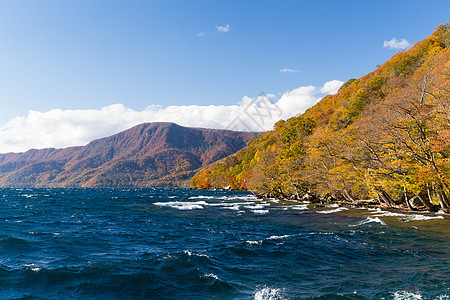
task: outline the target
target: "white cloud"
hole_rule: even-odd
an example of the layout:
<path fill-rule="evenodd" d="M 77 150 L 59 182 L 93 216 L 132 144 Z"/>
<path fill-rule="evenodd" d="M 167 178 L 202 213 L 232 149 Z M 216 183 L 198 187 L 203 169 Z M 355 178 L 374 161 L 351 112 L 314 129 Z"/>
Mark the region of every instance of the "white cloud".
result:
<path fill-rule="evenodd" d="M 344 82 L 339 80 L 333 80 L 325 83 L 321 89 L 320 92 L 326 94 L 336 94 L 337 92 Z"/>
<path fill-rule="evenodd" d="M 286 92 L 279 98 L 271 94 L 263 94 L 254 98 L 244 96 L 237 105 L 211 105 L 207 106 L 191 105 L 162 107 L 158 105 L 152 105 L 141 111 L 137 111 L 126 107 L 122 104 L 113 104 L 100 109 L 78 110 L 69 110 L 53 109 L 47 112 L 29 111 L 27 115 L 14 118 L 5 124 L 0 126 L 0 153 L 15 152 L 22 152 L 32 148 L 60 148 L 78 145 L 84 145 L 95 139 L 111 135 L 141 123 L 163 121 L 173 122 L 185 126 L 223 129 L 248 130 L 259 131 L 272 129 L 274 123 L 281 119 L 287 119 L 303 112 L 317 102 L 324 93 L 334 93 L 342 82 L 337 80 L 333 80 L 324 84 L 321 88 L 310 86 L 302 86 Z"/>
<path fill-rule="evenodd" d="M 230 28 L 230 25 L 228 24 L 225 26 L 216 25 L 217 30 L 221 32 L 227 32 L 225 33 L 229 32 Z"/>
<path fill-rule="evenodd" d="M 279 72 L 286 73 L 293 73 L 298 72 L 298 70 L 287 68 L 282 68 L 284 69 L 280 69 Z"/>
<path fill-rule="evenodd" d="M 388 41 L 384 41 L 383 47 L 387 47 L 391 49 L 403 49 L 407 48 L 411 46 L 411 44 L 405 39 L 398 40 L 394 37 L 392 40 Z"/>
<path fill-rule="evenodd" d="M 198 37 L 202 37 L 206 34 L 204 32 L 200 30 L 197 34 Z"/>

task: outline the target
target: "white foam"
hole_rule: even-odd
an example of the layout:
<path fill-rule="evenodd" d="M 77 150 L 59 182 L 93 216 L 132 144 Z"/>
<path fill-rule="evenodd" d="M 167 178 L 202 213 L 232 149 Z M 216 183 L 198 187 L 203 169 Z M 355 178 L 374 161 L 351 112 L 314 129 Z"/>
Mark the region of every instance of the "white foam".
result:
<path fill-rule="evenodd" d="M 158 202 L 152 203 L 157 206 L 168 207 L 174 208 L 180 210 L 184 210 L 203 209 L 203 205 L 208 205 L 205 201 L 189 202 L 182 202 L 177 201 L 173 202 Z"/>
<path fill-rule="evenodd" d="M 35 267 L 35 264 L 33 263 L 29 263 L 31 264 L 25 264 L 24 266 L 29 268 L 31 271 L 36 272 L 40 271 L 43 268 Z"/>
<path fill-rule="evenodd" d="M 398 291 L 394 293 L 394 300 L 420 300 L 422 299 L 422 295 L 419 293 L 414 293 L 406 291 Z"/>
<path fill-rule="evenodd" d="M 223 197 L 224 199 L 229 200 L 243 200 L 247 201 L 251 200 L 256 201 L 259 199 L 255 196 L 253 195 L 250 195 L 246 196 L 227 196 Z"/>
<path fill-rule="evenodd" d="M 302 204 L 304 205 L 296 205 L 288 206 L 292 209 L 297 210 L 304 210 L 308 209 L 308 205 L 306 204 Z"/>
<path fill-rule="evenodd" d="M 208 274 L 204 274 L 203 277 L 217 279 L 215 280 L 219 280 L 219 277 L 216 275 L 212 273 Z"/>
<path fill-rule="evenodd" d="M 213 199 L 216 197 L 210 196 L 205 196 L 202 195 L 198 196 L 194 196 L 187 198 L 190 199 Z"/>
<path fill-rule="evenodd" d="M 277 288 L 271 288 L 265 287 L 256 291 L 252 298 L 255 300 L 275 300 L 282 299 L 281 290 Z"/>
<path fill-rule="evenodd" d="M 262 241 L 253 241 L 250 240 L 246 241 L 247 244 L 252 245 L 258 245 L 262 244 Z"/>
<path fill-rule="evenodd" d="M 372 214 L 377 216 L 398 217 L 406 217 L 407 215 L 405 214 L 393 212 L 388 211 L 384 211 L 379 209 L 378 210 L 372 213 Z"/>
<path fill-rule="evenodd" d="M 253 204 L 250 202 L 251 203 L 247 202 L 236 202 L 228 203 L 224 202 L 220 202 L 218 203 L 209 203 L 206 205 L 211 206 L 229 206 L 244 205 Z"/>
<path fill-rule="evenodd" d="M 350 225 L 353 226 L 357 226 L 366 224 L 371 223 L 379 223 L 379 224 L 384 226 L 387 224 L 377 217 L 367 217 L 367 218 L 361 221 L 355 225 Z"/>
<path fill-rule="evenodd" d="M 261 209 L 267 207 L 265 206 L 270 206 L 270 204 L 254 204 L 252 205 L 248 205 L 243 207 L 250 209 Z"/>
<path fill-rule="evenodd" d="M 338 208 L 330 210 L 317 211 L 319 212 L 317 213 L 325 214 L 329 214 L 338 212 L 348 210 L 348 208 L 344 207 L 338 207 Z"/>
<path fill-rule="evenodd" d="M 194 253 L 188 250 L 184 250 L 183 253 L 189 255 L 187 256 L 191 256 L 204 257 L 209 258 L 209 256 L 205 254 L 202 254 Z"/>
<path fill-rule="evenodd" d="M 252 210 L 253 213 L 258 214 L 266 214 L 270 211 L 268 210 Z"/>
<path fill-rule="evenodd" d="M 406 214 L 407 213 L 400 213 L 380 210 L 373 213 L 371 213 L 375 216 L 386 217 L 396 217 L 400 218 L 400 220 L 404 222 L 417 221 L 429 220 L 436 219 L 443 219 L 445 218 L 441 215 L 436 215 L 432 216 L 414 213 L 410 213 Z"/>
<path fill-rule="evenodd" d="M 411 221 L 420 221 L 424 220 L 439 219 L 444 219 L 444 217 L 442 216 L 435 216 L 417 215 L 410 215 L 409 217 L 408 215 L 408 220 Z"/>
<path fill-rule="evenodd" d="M 225 206 L 222 208 L 226 209 L 239 211 L 240 210 L 240 206 L 238 205 L 234 205 L 236 206 Z"/>
<path fill-rule="evenodd" d="M 291 236 L 292 235 L 285 235 L 281 236 L 272 236 L 268 238 L 268 240 L 281 239 L 287 238 Z"/>

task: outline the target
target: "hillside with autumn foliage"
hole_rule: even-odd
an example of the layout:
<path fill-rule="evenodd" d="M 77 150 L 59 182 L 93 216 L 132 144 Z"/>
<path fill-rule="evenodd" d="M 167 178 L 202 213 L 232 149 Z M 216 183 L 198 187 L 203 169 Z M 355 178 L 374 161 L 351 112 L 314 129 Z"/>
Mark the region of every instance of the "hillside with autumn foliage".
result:
<path fill-rule="evenodd" d="M 208 168 L 202 170 L 193 177 L 191 185 L 197 188 L 221 188 L 228 187 L 239 190 L 249 190 L 261 195 L 283 198 L 303 198 L 318 199 L 324 202 L 338 202 L 356 205 L 371 205 L 416 210 L 435 210 L 439 208 L 447 210 L 450 205 L 450 23 L 437 27 L 432 35 L 413 45 L 410 49 L 398 53 L 374 71 L 358 79 L 350 79 L 342 86 L 337 94 L 324 97 L 321 101 L 301 115 L 276 123 L 273 130 L 254 140 L 246 148 Z"/>

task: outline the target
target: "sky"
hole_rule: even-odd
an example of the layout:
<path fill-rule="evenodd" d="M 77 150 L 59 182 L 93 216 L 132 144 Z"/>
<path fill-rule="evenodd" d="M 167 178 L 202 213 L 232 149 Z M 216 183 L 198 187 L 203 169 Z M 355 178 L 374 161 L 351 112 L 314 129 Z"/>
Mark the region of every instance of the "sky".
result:
<path fill-rule="evenodd" d="M 391 1 L 315 0 L 237 1 L 162 0 L 158 1 L 74 0 L 0 0 L 0 153 L 25 151 L 32 148 L 61 147 L 86 144 L 91 140 L 113 134 L 143 122 L 169 121 L 188 126 L 245 130 L 270 130 L 276 121 L 300 114 L 327 94 L 335 93 L 343 82 L 369 73 L 396 53 L 429 36 L 438 25 L 449 22 L 450 1 Z"/>

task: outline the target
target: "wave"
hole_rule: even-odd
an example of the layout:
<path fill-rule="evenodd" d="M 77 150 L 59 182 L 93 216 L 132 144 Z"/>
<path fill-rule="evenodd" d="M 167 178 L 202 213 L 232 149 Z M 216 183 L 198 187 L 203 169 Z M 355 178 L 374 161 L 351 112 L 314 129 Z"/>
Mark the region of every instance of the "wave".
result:
<path fill-rule="evenodd" d="M 417 213 L 401 213 L 388 211 L 384 211 L 380 209 L 378 209 L 370 213 L 374 216 L 381 217 L 398 217 L 402 222 L 419 221 L 438 219 L 444 219 L 444 216 L 439 214 L 438 216 L 437 214 L 430 216 L 432 215 L 428 215 Z"/>
<path fill-rule="evenodd" d="M 187 198 L 191 200 L 196 199 L 214 199 L 217 197 L 211 196 L 205 196 L 202 195 L 198 196 L 194 196 Z"/>
<path fill-rule="evenodd" d="M 338 212 L 348 210 L 348 208 L 344 207 L 338 207 L 338 208 L 330 210 L 326 210 L 318 211 L 316 212 L 323 214 L 329 214 Z"/>
<path fill-rule="evenodd" d="M 253 300 L 278 300 L 285 299 L 285 298 L 282 293 L 282 290 L 278 288 L 274 288 L 264 287 L 257 290 L 256 290 L 253 296 Z"/>
<path fill-rule="evenodd" d="M 0 249 L 3 249 L 3 251 L 8 252 L 14 252 L 29 251 L 34 249 L 33 245 L 29 242 L 25 240 L 20 238 L 9 237 L 4 239 L 0 240 Z"/>
<path fill-rule="evenodd" d="M 420 300 L 422 299 L 422 295 L 418 292 L 415 293 L 406 291 L 398 291 L 394 293 L 393 298 L 395 300 Z"/>
<path fill-rule="evenodd" d="M 244 242 L 248 244 L 251 245 L 261 245 L 263 241 L 258 241 L 248 240 Z"/>
<path fill-rule="evenodd" d="M 252 213 L 256 214 L 260 214 L 260 215 L 269 213 L 269 210 L 262 210 L 256 209 L 258 210 L 251 210 Z"/>
<path fill-rule="evenodd" d="M 358 226 L 370 223 L 377 223 L 381 225 L 386 226 L 386 223 L 379 218 L 377 217 L 367 217 L 367 218 L 361 221 L 355 225 L 349 225 L 352 226 Z"/>
<path fill-rule="evenodd" d="M 212 273 L 208 274 L 205 274 L 201 277 L 208 278 L 212 278 L 218 280 L 219 280 L 219 277 L 216 275 Z"/>
<path fill-rule="evenodd" d="M 267 239 L 269 240 L 282 239 L 287 238 L 293 235 L 284 235 L 282 236 L 271 236 Z"/>
<path fill-rule="evenodd" d="M 158 202 L 152 203 L 157 206 L 168 207 L 174 208 L 180 210 L 184 210 L 203 209 L 204 205 L 208 205 L 209 204 L 204 201 L 190 202 L 185 202 L 176 201 L 172 202 Z"/>
<path fill-rule="evenodd" d="M 262 209 L 268 206 L 270 206 L 270 204 L 266 204 L 265 203 L 261 204 L 256 204 L 244 206 L 245 208 L 250 209 Z"/>
<path fill-rule="evenodd" d="M 304 204 L 300 205 L 296 205 L 288 206 L 290 208 L 296 210 L 307 210 L 308 208 L 308 204 Z"/>

